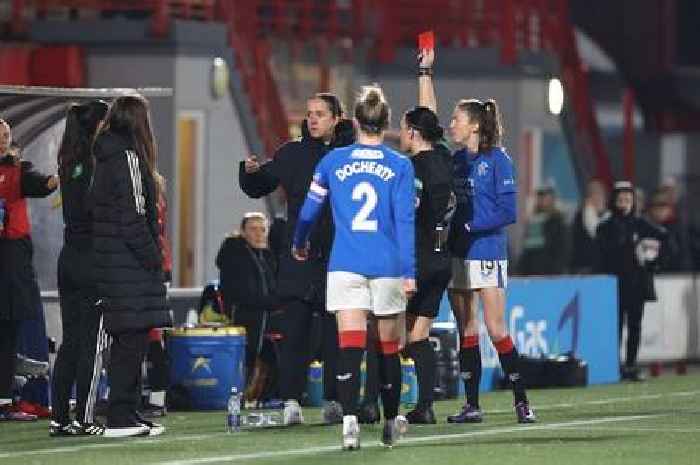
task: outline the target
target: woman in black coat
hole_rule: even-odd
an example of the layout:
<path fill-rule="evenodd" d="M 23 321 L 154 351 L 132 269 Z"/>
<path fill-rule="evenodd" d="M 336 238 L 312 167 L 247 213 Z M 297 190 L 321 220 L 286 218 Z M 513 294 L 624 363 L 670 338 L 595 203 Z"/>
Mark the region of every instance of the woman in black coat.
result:
<path fill-rule="evenodd" d="M 93 225 L 97 295 L 101 302 L 104 328 L 112 337 L 110 368 L 110 393 L 105 436 L 120 437 L 163 433 L 164 427 L 143 420 L 136 411 L 140 398 L 139 390 L 141 366 L 148 344 L 148 331 L 152 328 L 170 325 L 170 314 L 166 305 L 162 252 L 159 247 L 157 213 L 157 193 L 154 175 L 156 159 L 155 143 L 151 128 L 147 101 L 140 97 L 128 96 L 115 99 L 107 116 L 105 128 L 97 138 L 94 150 L 96 162 L 92 196 L 94 204 Z"/>
<path fill-rule="evenodd" d="M 97 100 L 83 105 L 72 105 L 68 110 L 62 143 L 58 153 L 59 174 L 61 181 L 62 206 L 64 225 L 64 245 L 58 258 L 58 282 L 61 312 L 62 342 L 55 361 L 52 379 L 52 419 L 49 426 L 51 436 L 102 434 L 103 428 L 99 425 L 95 425 L 92 416 L 85 413 L 93 410 L 86 405 L 94 403 L 94 398 L 90 400 L 91 384 L 96 380 L 94 362 L 99 320 L 99 314 L 95 307 L 96 297 L 93 275 L 92 221 L 86 199 L 89 190 L 95 163 L 92 151 L 94 136 L 108 109 L 107 102 Z M 71 423 L 69 415 L 69 400 L 75 382 L 77 398 L 75 421 Z"/>
<path fill-rule="evenodd" d="M 291 255 L 291 243 L 299 213 L 318 162 L 332 149 L 353 144 L 355 136 L 352 121 L 343 118 L 343 110 L 339 99 L 334 94 L 322 93 L 313 96 L 307 100 L 307 117 L 302 123 L 302 139 L 288 142 L 281 146 L 269 162 L 261 164 L 254 155 L 241 163 L 239 170 L 239 186 L 249 197 L 258 198 L 270 194 L 280 186 L 285 192 L 287 204 L 287 222 L 277 276 L 279 294 L 290 298 L 285 312 L 280 371 L 280 396 L 286 400 L 300 401 L 306 385 L 306 375 L 310 358 L 310 342 L 312 338 L 313 314 L 320 315 L 322 355 L 324 366 L 324 397 L 329 403 L 324 410 L 324 420 L 329 423 L 343 420 L 339 412 L 340 406 L 336 401 L 335 364 L 338 355 L 336 319 L 325 312 L 325 279 L 333 233 L 333 228 L 330 208 L 326 206 L 310 237 L 310 258 L 303 263 L 293 259 Z M 287 423 L 303 423 L 303 415 L 297 402 L 288 402 L 284 417 Z"/>
<path fill-rule="evenodd" d="M 622 181 L 615 183 L 609 207 L 612 215 L 598 226 L 596 236 L 600 254 L 599 272 L 616 275 L 618 279 L 619 310 L 619 334 L 621 335 L 623 323 L 627 325 L 628 332 L 625 363 L 622 369 L 622 378 L 634 381 L 643 380 L 636 365 L 641 335 L 641 325 L 645 302 L 656 300 L 653 278 L 653 271 L 656 266 L 662 241 L 665 240 L 666 232 L 635 213 L 634 202 L 634 189 L 630 182 Z"/>
<path fill-rule="evenodd" d="M 225 239 L 217 255 L 216 264 L 220 271 L 220 282 L 227 314 L 231 315 L 235 324 L 245 327 L 247 336 L 246 359 L 247 378 L 251 377 L 257 356 L 262 352 L 264 334 L 269 323 L 269 312 L 281 308 L 282 304 L 276 293 L 276 264 L 273 254 L 268 247 L 268 221 L 263 213 L 246 213 L 240 225 L 240 235 L 232 236 Z"/>

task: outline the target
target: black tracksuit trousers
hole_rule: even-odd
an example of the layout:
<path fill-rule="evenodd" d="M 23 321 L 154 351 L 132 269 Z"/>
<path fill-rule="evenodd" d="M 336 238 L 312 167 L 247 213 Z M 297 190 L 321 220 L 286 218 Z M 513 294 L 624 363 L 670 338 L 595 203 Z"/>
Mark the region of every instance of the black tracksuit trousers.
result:
<path fill-rule="evenodd" d="M 110 382 L 110 390 L 108 404 L 107 427 L 118 427 L 133 426 L 137 419 L 137 412 L 141 404 L 141 390 L 142 372 L 141 368 L 148 348 L 148 330 L 128 332 L 112 335 L 112 343 L 110 349 L 109 378 Z"/>
<path fill-rule="evenodd" d="M 52 403 L 53 419 L 62 424 L 69 423 L 69 401 L 73 386 L 75 383 L 77 398 L 76 420 L 82 423 L 93 421 L 85 418 L 86 402 L 94 403 L 95 399 L 88 399 L 93 379 L 97 382 L 99 373 L 95 374 L 94 366 L 96 342 L 100 315 L 95 305 L 96 293 L 92 277 L 92 254 L 90 249 L 78 248 L 67 244 L 60 253 L 58 264 L 58 279 L 62 325 L 62 344 L 58 352 L 54 367 L 52 382 Z"/>

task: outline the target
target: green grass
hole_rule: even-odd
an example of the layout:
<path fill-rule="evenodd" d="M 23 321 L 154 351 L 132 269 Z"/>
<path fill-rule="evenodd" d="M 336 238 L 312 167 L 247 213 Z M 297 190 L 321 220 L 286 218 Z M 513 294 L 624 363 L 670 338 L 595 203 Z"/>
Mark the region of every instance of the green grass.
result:
<path fill-rule="evenodd" d="M 512 396 L 507 391 L 483 395 L 482 405 L 486 414 L 485 422 L 479 425 L 448 425 L 441 421 L 460 406 L 459 400 L 436 403 L 436 412 L 441 422 L 433 426 L 413 427 L 401 444 L 389 451 L 378 446 L 380 426 L 363 426 L 362 431 L 362 450 L 355 452 L 340 452 L 340 426 L 320 426 L 320 409 L 305 409 L 307 424 L 303 426 L 246 431 L 231 435 L 224 433 L 224 412 L 170 413 L 164 422 L 169 430 L 164 435 L 154 438 L 127 439 L 87 438 L 49 438 L 46 421 L 28 424 L 0 423 L 0 464 L 136 464 L 140 465 L 170 463 L 185 465 L 227 463 L 284 464 L 352 464 L 431 465 L 454 464 L 536 465 L 619 464 L 690 465 L 700 464 L 700 374 L 694 373 L 684 376 L 669 375 L 640 384 L 623 384 L 576 389 L 530 391 L 531 403 L 541 418 L 537 425 L 517 425 L 510 405 Z"/>

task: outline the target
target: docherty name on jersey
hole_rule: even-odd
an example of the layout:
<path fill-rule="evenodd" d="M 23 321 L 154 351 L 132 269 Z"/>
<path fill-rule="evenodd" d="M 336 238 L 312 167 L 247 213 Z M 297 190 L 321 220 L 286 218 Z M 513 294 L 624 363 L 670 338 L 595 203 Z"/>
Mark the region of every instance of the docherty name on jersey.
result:
<path fill-rule="evenodd" d="M 343 165 L 335 171 L 336 177 L 342 182 L 347 178 L 355 174 L 366 173 L 376 175 L 386 182 L 395 176 L 394 171 L 389 167 L 375 161 L 354 161 Z"/>

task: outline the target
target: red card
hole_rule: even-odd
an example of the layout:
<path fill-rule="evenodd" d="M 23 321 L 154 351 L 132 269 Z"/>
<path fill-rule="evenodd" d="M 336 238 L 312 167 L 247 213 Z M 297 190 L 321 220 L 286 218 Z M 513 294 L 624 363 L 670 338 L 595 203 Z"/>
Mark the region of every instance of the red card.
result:
<path fill-rule="evenodd" d="M 423 32 L 418 35 L 418 46 L 419 50 L 434 49 L 435 39 L 434 31 L 430 30 L 430 31 Z"/>

